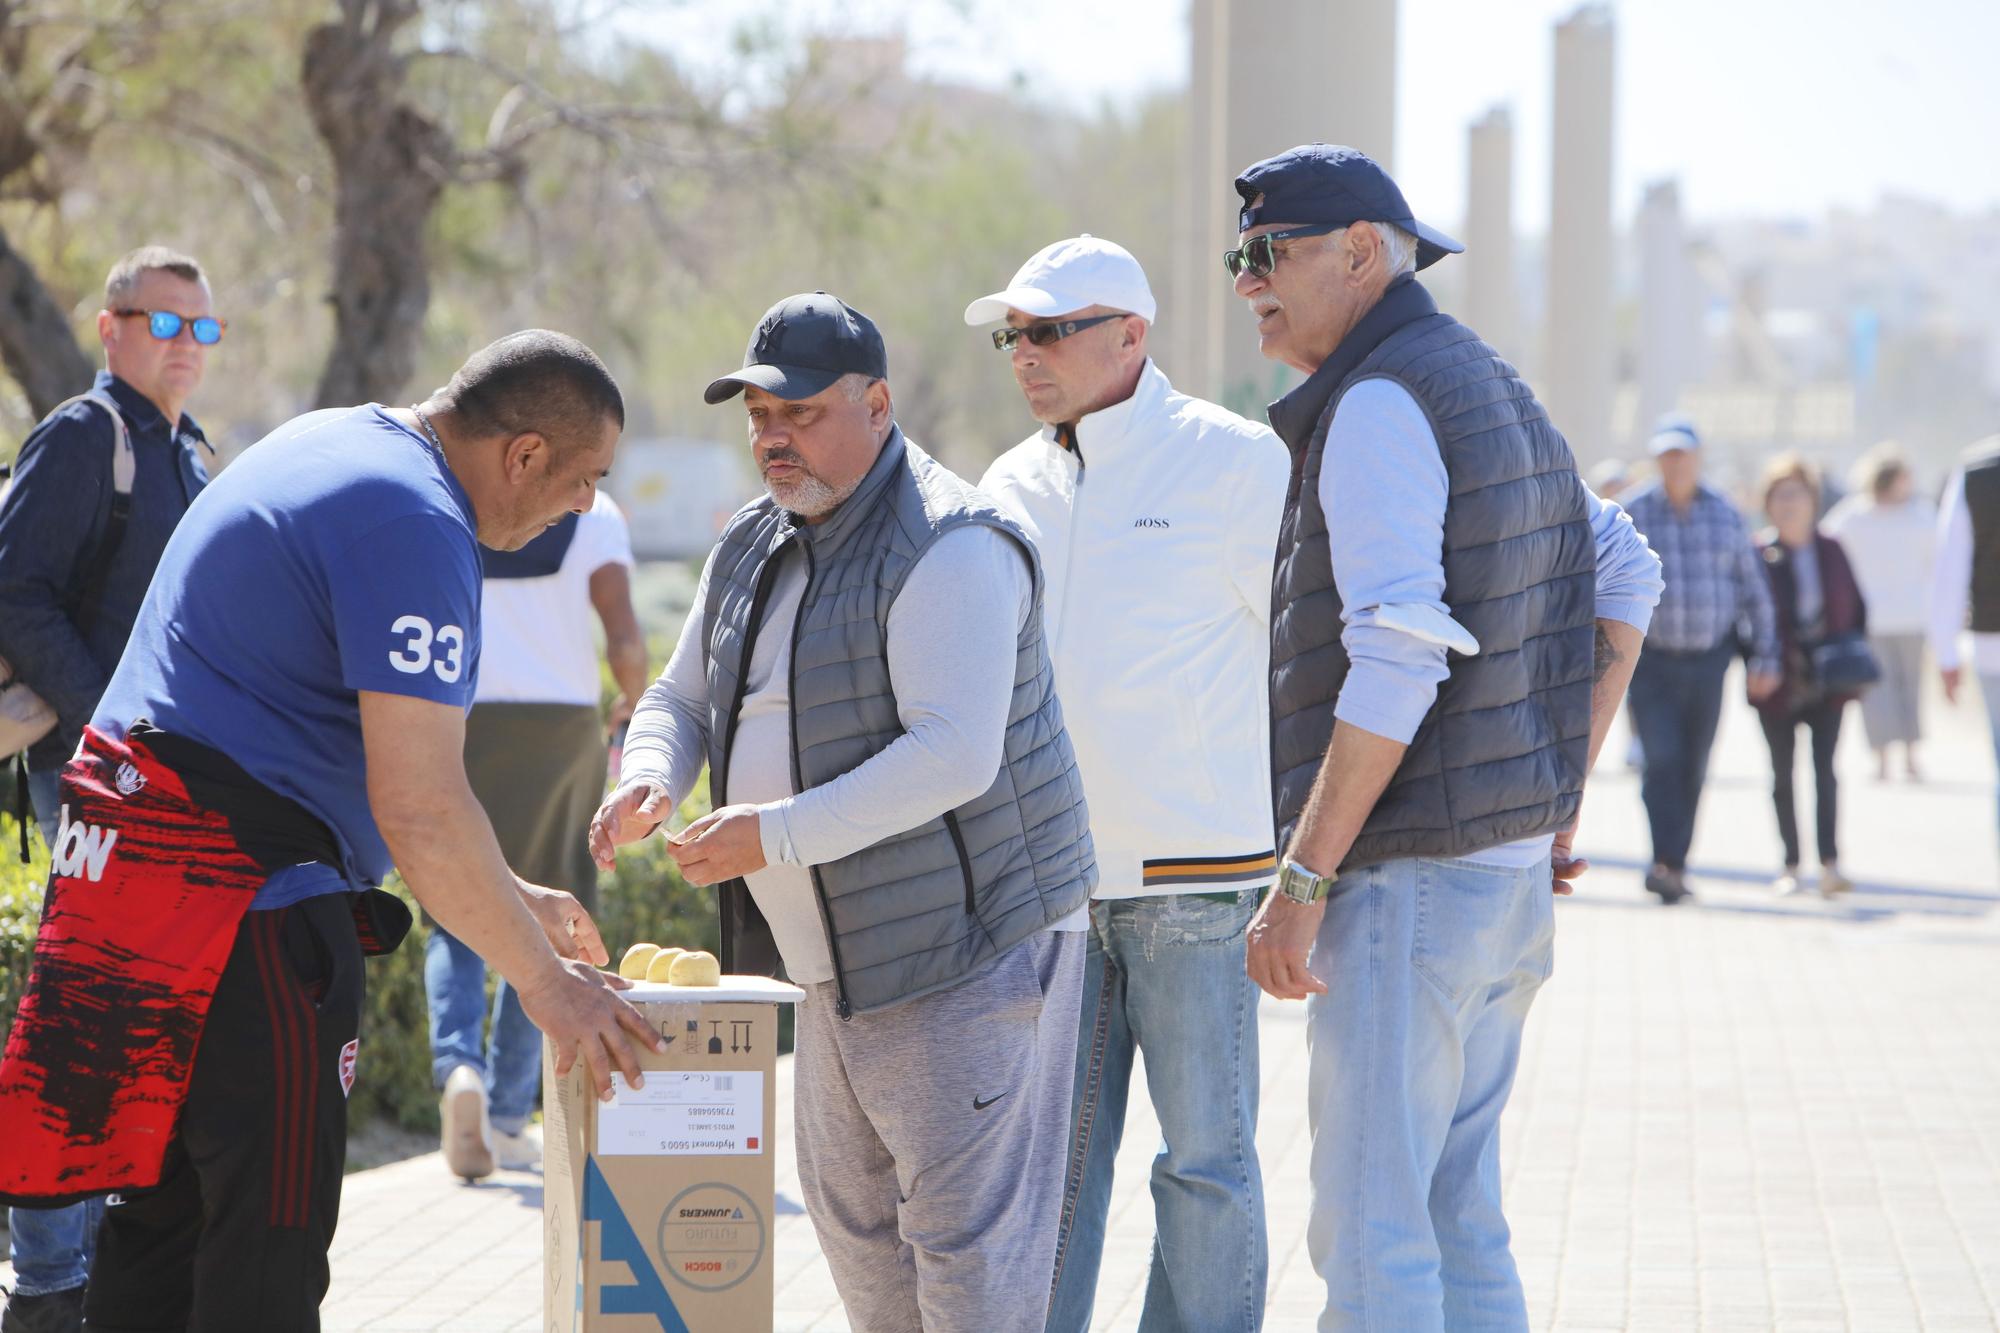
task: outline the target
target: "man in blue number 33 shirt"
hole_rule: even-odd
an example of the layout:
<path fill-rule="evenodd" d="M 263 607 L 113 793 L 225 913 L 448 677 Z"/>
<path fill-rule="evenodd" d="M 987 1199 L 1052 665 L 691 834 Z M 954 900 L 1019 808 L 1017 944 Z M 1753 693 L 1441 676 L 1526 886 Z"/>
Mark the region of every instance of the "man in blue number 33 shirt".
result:
<path fill-rule="evenodd" d="M 568 513 L 589 510 L 623 428 L 623 400 L 607 369 L 577 340 L 529 330 L 485 347 L 421 405 L 313 411 L 250 449 L 197 499 L 167 547 L 130 641 L 63 785 L 65 831 L 37 953 L 37 975 L 0 1072 L 0 1132 L 20 1125 L 34 1156 L 0 1151 L 0 1195 L 49 1198 L 113 1191 L 85 1304 L 91 1327 L 316 1330 L 345 1157 L 345 1096 L 355 1078 L 363 951 L 394 946 L 409 914 L 375 888 L 395 866 L 430 914 L 505 976 L 568 1068 L 581 1054 L 607 1096 L 613 1067 L 639 1083 L 635 1045 L 660 1043 L 592 965 L 609 961 L 593 922 L 570 894 L 527 884 L 511 874 L 463 772 L 464 723 L 479 666 L 480 543 L 514 550 Z"/>

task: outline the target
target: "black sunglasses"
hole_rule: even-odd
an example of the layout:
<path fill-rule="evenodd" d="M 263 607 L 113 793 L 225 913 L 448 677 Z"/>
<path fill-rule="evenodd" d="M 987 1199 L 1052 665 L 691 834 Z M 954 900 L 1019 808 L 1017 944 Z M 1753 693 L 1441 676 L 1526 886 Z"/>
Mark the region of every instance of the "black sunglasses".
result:
<path fill-rule="evenodd" d="M 1019 327 L 1009 327 L 993 331 L 991 335 L 995 349 L 1011 352 L 1023 336 L 1034 346 L 1047 346 L 1082 330 L 1108 321 L 1129 317 L 1124 313 L 1113 313 L 1075 320 L 1057 321 L 1042 321 Z"/>
<path fill-rule="evenodd" d="M 220 342 L 226 329 L 226 321 L 209 316 L 189 318 L 173 311 L 130 309 L 120 309 L 109 312 L 116 317 L 146 317 L 151 337 L 167 342 L 178 336 L 184 324 L 190 327 L 195 341 L 203 345 L 213 345 Z"/>
<path fill-rule="evenodd" d="M 1263 234 L 1244 241 L 1239 248 L 1224 251 L 1223 262 L 1232 280 L 1247 270 L 1254 277 L 1266 277 L 1273 271 L 1277 257 L 1272 244 L 1276 241 L 1325 235 L 1342 229 L 1348 224 L 1322 223 L 1291 228 Z"/>

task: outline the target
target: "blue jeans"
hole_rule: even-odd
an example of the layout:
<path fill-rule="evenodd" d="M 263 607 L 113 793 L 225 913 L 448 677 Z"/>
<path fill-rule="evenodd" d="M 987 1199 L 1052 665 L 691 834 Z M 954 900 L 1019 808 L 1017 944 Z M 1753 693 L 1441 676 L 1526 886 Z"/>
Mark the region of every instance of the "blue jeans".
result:
<path fill-rule="evenodd" d="M 1307 1001 L 1312 1195 L 1307 1237 L 1309 1254 L 1329 1293 L 1319 1330 L 1435 1331 L 1526 1330 L 1528 1316 L 1501 1206 L 1498 1125 L 1514 1079 L 1527 1009 L 1552 968 L 1554 923 L 1549 862 L 1515 870 L 1453 860 L 1411 859 L 1355 871 L 1334 885 L 1309 964 L 1329 990 Z"/>
<path fill-rule="evenodd" d="M 86 1282 L 104 1206 L 99 1198 L 56 1209 L 9 1209 L 10 1248 L 18 1296 L 36 1296 L 79 1287 Z M 59 809 L 59 771 L 29 772 L 29 797 L 45 845 L 53 846 Z"/>
<path fill-rule="evenodd" d="M 490 1038 L 482 1048 L 482 1031 L 486 1017 L 484 961 L 467 946 L 433 923 L 426 947 L 425 976 L 435 1083 L 441 1088 L 453 1068 L 467 1064 L 485 1075 L 491 1124 L 502 1133 L 517 1134 L 526 1126 L 533 1110 L 541 1073 L 541 1035 L 522 1010 L 517 994 L 503 979 L 497 985 L 492 1008 Z"/>
<path fill-rule="evenodd" d="M 9 1208 L 10 1255 L 15 1268 L 15 1293 L 23 1298 L 82 1287 L 87 1280 L 104 1211 L 103 1199 L 92 1199 L 81 1203 L 53 1209 Z"/>
<path fill-rule="evenodd" d="M 1146 1332 L 1256 1330 L 1264 1319 L 1267 1249 L 1262 1183 L 1254 1142 L 1259 1086 L 1257 989 L 1245 972 L 1245 931 L 1259 900 L 1258 890 L 1245 890 L 1226 903 L 1189 894 L 1093 902 L 1072 1100 L 1072 1129 L 1048 1329 L 1081 1331 L 1089 1324 L 1104 1241 L 1115 1157 L 1123 1129 L 1134 1053 L 1144 1054 L 1146 1081 L 1164 1136 L 1150 1173 L 1157 1229 L 1140 1326 Z"/>
<path fill-rule="evenodd" d="M 1706 652 L 1682 654 L 1646 647 L 1636 665 L 1629 689 L 1630 714 L 1643 751 L 1641 794 L 1650 824 L 1654 861 L 1673 870 L 1684 870 L 1718 723 L 1726 675 L 1734 652 L 1733 641 L 1727 640 Z"/>

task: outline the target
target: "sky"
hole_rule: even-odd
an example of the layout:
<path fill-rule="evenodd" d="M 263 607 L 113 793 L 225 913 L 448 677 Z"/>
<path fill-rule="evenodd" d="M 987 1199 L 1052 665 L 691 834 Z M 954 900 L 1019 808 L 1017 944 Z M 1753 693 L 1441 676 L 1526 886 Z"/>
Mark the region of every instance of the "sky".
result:
<path fill-rule="evenodd" d="M 1687 214 L 1704 221 L 1753 217 L 1818 218 L 1834 207 L 1868 209 L 1883 193 L 1915 194 L 1964 213 L 2000 208 L 1999 0 L 1625 0 L 1617 4 L 1616 213 L 1628 220 L 1647 182 L 1677 177 Z M 681 0 L 635 7 L 618 21 L 626 32 L 704 64 L 726 49 L 731 31 L 747 17 L 766 16 L 785 34 L 821 30 L 867 35 L 902 32 L 918 75 L 990 87 L 1017 87 L 1029 96 L 1086 112 L 1185 84 L 1189 59 L 1185 0 Z M 1576 0 L 1402 0 L 1399 16 L 1396 176 L 1414 210 L 1448 228 L 1463 217 L 1467 125 L 1497 103 L 1514 111 L 1516 226 L 1535 232 L 1546 226 L 1553 24 L 1576 7 Z"/>

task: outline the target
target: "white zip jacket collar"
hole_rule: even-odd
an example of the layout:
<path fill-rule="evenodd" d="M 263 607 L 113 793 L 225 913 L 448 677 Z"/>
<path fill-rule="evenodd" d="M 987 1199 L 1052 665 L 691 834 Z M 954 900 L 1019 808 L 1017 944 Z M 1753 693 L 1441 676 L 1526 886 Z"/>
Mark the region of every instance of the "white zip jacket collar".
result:
<path fill-rule="evenodd" d="M 1045 427 L 996 460 L 980 483 L 1037 541 L 1047 580 L 1044 612 L 1064 715 L 1082 772 L 1099 862 L 1098 898 L 1232 891 L 1269 884 L 1275 877 L 1268 743 L 1268 621 L 1272 560 L 1290 469 L 1290 454 L 1270 429 L 1176 390 L 1149 360 L 1131 397 L 1075 423 L 1075 451 L 1058 444 L 1054 427 Z"/>

